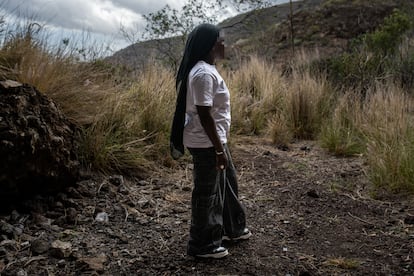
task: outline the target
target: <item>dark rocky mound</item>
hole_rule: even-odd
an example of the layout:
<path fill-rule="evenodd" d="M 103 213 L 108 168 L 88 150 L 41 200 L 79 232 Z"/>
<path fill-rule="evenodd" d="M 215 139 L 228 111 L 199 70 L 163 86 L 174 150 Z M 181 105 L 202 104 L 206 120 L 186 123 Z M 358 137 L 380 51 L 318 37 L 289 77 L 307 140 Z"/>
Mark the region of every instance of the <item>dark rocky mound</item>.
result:
<path fill-rule="evenodd" d="M 0 86 L 0 204 L 4 206 L 12 201 L 38 193 L 45 193 L 57 191 L 63 188 L 76 183 L 80 167 L 76 157 L 76 127 L 61 113 L 53 102 L 33 87 L 12 81 L 1 81 Z"/>

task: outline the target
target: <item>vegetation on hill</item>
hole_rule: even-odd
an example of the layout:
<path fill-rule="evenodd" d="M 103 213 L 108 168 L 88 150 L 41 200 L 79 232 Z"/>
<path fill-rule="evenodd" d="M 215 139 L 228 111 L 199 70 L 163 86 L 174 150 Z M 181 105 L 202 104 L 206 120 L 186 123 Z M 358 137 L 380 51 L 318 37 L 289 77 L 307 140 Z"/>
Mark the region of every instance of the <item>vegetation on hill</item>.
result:
<path fill-rule="evenodd" d="M 390 0 L 367 4 L 363 1 L 326 1 L 310 10 L 302 9 L 293 15 L 294 32 L 290 29 L 289 21 L 280 21 L 251 35 L 245 40 L 233 39 L 231 59 L 218 65 L 232 93 L 233 135 L 257 135 L 269 137 L 275 145 L 288 148 L 293 139 L 315 139 L 332 154 L 343 156 L 359 154 L 367 161 L 369 168 L 367 172 L 374 184 L 394 192 L 414 192 L 414 134 L 412 100 L 414 58 L 413 37 L 413 19 L 409 8 L 394 10 L 401 3 Z M 168 155 L 168 140 L 170 124 L 175 102 L 174 71 L 153 60 L 136 71 L 124 65 L 114 65 L 100 59 L 80 63 L 79 53 L 71 49 L 51 49 L 34 23 L 29 23 L 24 29 L 11 35 L 1 31 L 0 54 L 0 79 L 11 79 L 31 84 L 53 99 L 68 117 L 82 129 L 80 155 L 85 168 L 106 172 L 116 171 L 141 173 L 148 169 L 177 165 Z M 368 13 L 358 17 L 363 21 L 357 22 L 353 17 L 343 22 L 350 14 Z M 353 13 L 342 14 L 339 10 L 343 8 Z M 1 30 L 8 30 L 3 22 Z M 233 64 L 237 64 L 237 70 L 232 70 Z"/>

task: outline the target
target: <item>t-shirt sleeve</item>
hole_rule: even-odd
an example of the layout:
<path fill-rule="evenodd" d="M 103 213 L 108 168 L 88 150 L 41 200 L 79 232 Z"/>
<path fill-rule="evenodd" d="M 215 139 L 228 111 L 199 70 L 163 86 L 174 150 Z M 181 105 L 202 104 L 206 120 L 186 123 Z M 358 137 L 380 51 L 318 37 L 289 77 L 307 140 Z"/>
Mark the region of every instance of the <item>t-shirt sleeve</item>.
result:
<path fill-rule="evenodd" d="M 200 106 L 212 106 L 213 104 L 213 87 L 214 83 L 213 80 L 213 76 L 207 73 L 203 72 L 198 74 L 193 77 L 192 84 L 192 88 L 194 92 L 194 104 Z"/>

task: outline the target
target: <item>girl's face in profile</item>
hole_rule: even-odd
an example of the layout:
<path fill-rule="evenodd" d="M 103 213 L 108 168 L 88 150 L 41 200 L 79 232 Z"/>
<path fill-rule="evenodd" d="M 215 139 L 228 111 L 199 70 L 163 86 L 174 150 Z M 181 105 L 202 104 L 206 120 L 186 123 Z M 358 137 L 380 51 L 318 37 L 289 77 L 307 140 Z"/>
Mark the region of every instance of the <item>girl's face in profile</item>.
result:
<path fill-rule="evenodd" d="M 225 54 L 225 50 L 224 37 L 220 35 L 217 40 L 212 50 L 215 58 L 218 59 L 223 59 Z"/>

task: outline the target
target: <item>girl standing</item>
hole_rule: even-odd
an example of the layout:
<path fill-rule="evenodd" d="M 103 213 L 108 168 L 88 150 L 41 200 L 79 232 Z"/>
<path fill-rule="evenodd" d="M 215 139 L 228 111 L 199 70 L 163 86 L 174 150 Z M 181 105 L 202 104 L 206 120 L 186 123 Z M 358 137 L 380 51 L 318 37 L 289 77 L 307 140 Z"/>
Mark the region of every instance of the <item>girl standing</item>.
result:
<path fill-rule="evenodd" d="M 227 144 L 227 139 L 229 135 L 231 119 L 230 108 L 230 96 L 228 88 L 215 66 L 216 59 L 224 58 L 224 38 L 220 34 L 220 30 L 217 26 L 210 24 L 201 24 L 192 31 L 187 40 L 184 53 L 176 79 L 176 86 L 178 94 L 170 142 L 172 156 L 176 159 L 184 154 L 184 146 L 188 149 L 192 156 L 194 165 L 193 178 L 194 184 L 191 205 L 192 211 L 190 233 L 187 252 L 190 256 L 209 258 L 221 258 L 228 255 L 228 250 L 222 246 L 222 240 L 244 240 L 250 237 L 251 233 L 246 227 L 245 211 L 238 198 L 238 187 L 235 170 Z"/>

